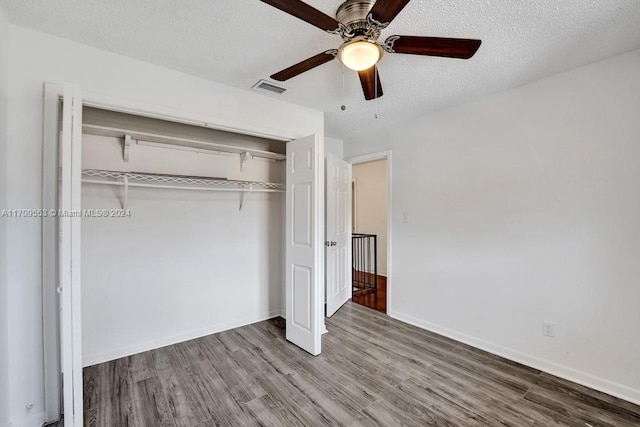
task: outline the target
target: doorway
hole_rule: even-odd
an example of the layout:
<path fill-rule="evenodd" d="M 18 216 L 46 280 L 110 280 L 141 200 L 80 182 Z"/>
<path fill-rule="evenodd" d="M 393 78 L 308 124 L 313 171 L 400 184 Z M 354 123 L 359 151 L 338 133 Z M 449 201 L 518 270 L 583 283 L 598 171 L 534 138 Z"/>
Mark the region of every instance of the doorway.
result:
<path fill-rule="evenodd" d="M 353 173 L 352 186 L 352 210 L 353 214 L 352 229 L 352 244 L 353 302 L 372 308 L 383 313 L 387 313 L 388 306 L 390 227 L 389 213 L 390 189 L 389 153 L 385 152 L 377 154 L 351 159 Z"/>

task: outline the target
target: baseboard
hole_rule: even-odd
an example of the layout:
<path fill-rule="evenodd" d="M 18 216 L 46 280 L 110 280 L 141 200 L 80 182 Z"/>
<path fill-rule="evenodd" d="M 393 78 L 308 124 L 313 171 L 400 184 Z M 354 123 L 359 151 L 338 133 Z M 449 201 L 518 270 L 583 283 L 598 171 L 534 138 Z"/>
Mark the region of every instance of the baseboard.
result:
<path fill-rule="evenodd" d="M 13 420 L 9 422 L 8 427 L 42 427 L 45 421 L 45 412 L 43 411 L 37 413 L 31 414 L 19 420 Z"/>
<path fill-rule="evenodd" d="M 95 354 L 83 355 L 82 363 L 84 367 L 90 366 L 147 351 L 175 344 L 209 335 L 243 326 L 281 316 L 280 309 L 243 319 L 218 324 L 181 334 L 175 335 L 157 340 L 148 341 L 143 343 L 111 350 L 107 352 Z"/>
<path fill-rule="evenodd" d="M 438 325 L 390 309 L 387 314 L 393 318 L 412 325 L 438 334 L 502 357 L 561 378 L 602 392 L 636 404 L 640 406 L 640 390 L 636 389 L 562 365 L 524 353 Z"/>

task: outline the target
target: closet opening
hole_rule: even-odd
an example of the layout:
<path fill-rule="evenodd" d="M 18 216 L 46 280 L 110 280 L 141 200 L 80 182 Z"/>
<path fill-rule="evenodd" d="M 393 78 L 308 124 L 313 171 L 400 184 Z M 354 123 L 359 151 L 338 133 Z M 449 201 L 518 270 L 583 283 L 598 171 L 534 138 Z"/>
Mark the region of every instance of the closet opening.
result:
<path fill-rule="evenodd" d="M 239 326 L 280 316 L 284 298 L 284 207 L 286 142 L 87 107 L 83 108 L 82 145 L 82 265 L 82 366 L 90 366 Z"/>
<path fill-rule="evenodd" d="M 313 356 L 320 354 L 323 321 L 324 279 L 324 138 L 309 125 L 311 135 L 299 137 L 299 130 L 279 130 L 274 134 L 250 123 L 240 128 L 236 122 L 211 117 L 212 122 L 197 121 L 179 110 L 92 93 L 85 100 L 78 85 L 45 83 L 44 108 L 43 205 L 51 215 L 43 219 L 43 297 L 46 421 L 58 421 L 63 411 L 67 425 L 83 425 L 83 417 L 103 416 L 123 425 L 130 424 L 132 398 L 139 398 L 136 417 L 156 416 L 145 409 L 153 406 L 161 377 L 171 386 L 176 372 L 211 359 L 213 350 L 231 351 L 230 343 L 247 344 L 233 331 L 242 326 L 255 346 L 267 338 L 279 341 L 287 351 L 303 351 Z M 123 393 L 115 408 L 109 405 L 113 389 Z M 219 334 L 233 335 L 231 342 Z"/>

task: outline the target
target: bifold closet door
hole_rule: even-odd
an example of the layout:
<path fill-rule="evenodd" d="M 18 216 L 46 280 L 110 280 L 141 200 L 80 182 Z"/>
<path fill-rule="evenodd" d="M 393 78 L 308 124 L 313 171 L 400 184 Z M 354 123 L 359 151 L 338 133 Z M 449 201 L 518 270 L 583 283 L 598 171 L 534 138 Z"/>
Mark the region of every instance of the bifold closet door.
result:
<path fill-rule="evenodd" d="M 352 296 L 351 239 L 351 197 L 352 165 L 332 155 L 327 155 L 326 170 L 326 190 L 327 194 L 326 201 L 326 266 L 327 298 L 326 314 L 329 318 L 338 311 Z"/>
<path fill-rule="evenodd" d="M 286 180 L 286 339 L 313 355 L 318 355 L 321 351 L 321 335 L 324 329 L 324 152 L 323 140 L 318 134 L 287 142 Z"/>
<path fill-rule="evenodd" d="M 81 340 L 80 250 L 81 206 L 81 166 L 82 110 L 82 100 L 79 88 L 64 84 L 62 99 L 62 126 L 59 142 L 59 157 L 58 218 L 58 287 L 61 325 L 60 329 L 63 391 L 64 427 L 83 426 L 83 394 Z"/>

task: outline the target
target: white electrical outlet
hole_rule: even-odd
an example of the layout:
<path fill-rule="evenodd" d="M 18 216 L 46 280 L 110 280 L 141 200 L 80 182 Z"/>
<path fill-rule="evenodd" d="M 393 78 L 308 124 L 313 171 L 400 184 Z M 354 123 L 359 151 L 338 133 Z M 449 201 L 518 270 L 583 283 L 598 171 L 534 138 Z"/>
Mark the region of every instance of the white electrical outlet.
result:
<path fill-rule="evenodd" d="M 543 321 L 543 335 L 550 337 L 554 337 L 555 335 L 555 329 L 553 323 L 547 321 Z"/>
<path fill-rule="evenodd" d="M 409 222 L 409 214 L 408 212 L 404 212 L 403 215 L 403 223 L 408 224 Z"/>

